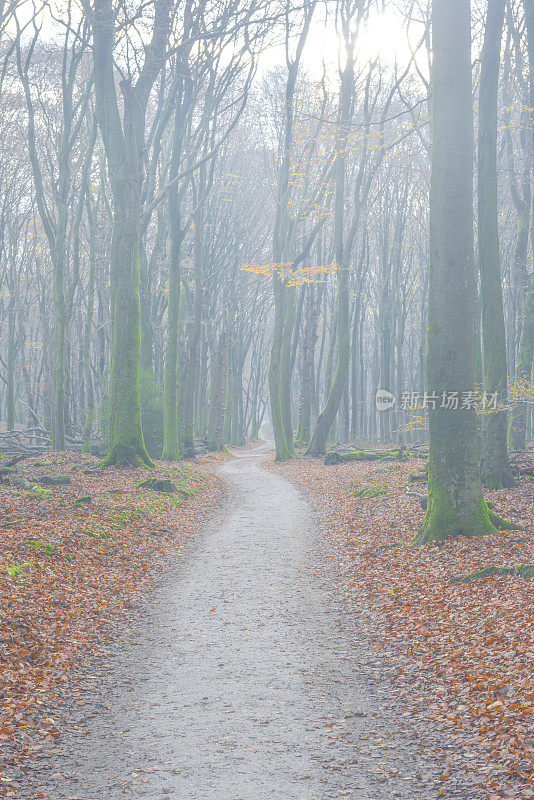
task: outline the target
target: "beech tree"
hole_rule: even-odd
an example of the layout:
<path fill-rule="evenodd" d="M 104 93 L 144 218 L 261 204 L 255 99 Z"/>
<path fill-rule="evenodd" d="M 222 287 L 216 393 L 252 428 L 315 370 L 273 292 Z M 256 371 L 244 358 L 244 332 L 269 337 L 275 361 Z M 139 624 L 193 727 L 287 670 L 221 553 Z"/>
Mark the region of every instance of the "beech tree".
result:
<path fill-rule="evenodd" d="M 75 268 L 78 255 L 69 248 L 69 227 L 73 222 L 71 208 L 76 202 L 72 173 L 74 150 L 87 109 L 91 84 L 89 79 L 80 76 L 83 56 L 86 48 L 83 21 L 72 32 L 70 25 L 66 25 L 61 55 L 60 132 L 54 168 L 48 169 L 44 166 L 50 157 L 49 151 L 43 152 L 39 144 L 39 129 L 52 137 L 56 123 L 53 106 L 46 114 L 46 103 L 43 99 L 43 88 L 40 80 L 33 78 L 33 84 L 38 83 L 38 100 L 34 97 L 31 86 L 32 80 L 31 69 L 40 32 L 38 21 L 34 15 L 32 19 L 33 35 L 24 53 L 22 52 L 21 31 L 19 27 L 16 43 L 17 65 L 27 108 L 28 128 L 27 137 L 37 206 L 50 251 L 53 268 L 54 333 L 52 383 L 52 442 L 54 449 L 60 451 L 65 449 L 65 348 L 73 297 L 79 275 Z M 92 154 L 90 149 L 85 156 L 86 165 L 81 188 L 81 205 L 87 188 L 87 173 Z M 68 17 L 72 16 L 72 6 L 70 2 L 65 6 Z M 74 268 L 70 276 L 69 265 L 71 255 Z M 40 110 L 40 119 L 36 119 L 36 104 Z M 47 181 L 50 185 L 48 190 L 44 187 Z"/>
<path fill-rule="evenodd" d="M 534 270 L 521 269 L 521 277 L 523 300 L 523 309 L 521 331 L 516 364 L 516 380 L 519 394 L 518 401 L 513 407 L 511 416 L 509 440 L 512 447 L 519 450 L 524 450 L 526 446 L 527 416 L 528 406 L 526 401 L 531 383 L 534 364 Z M 534 124 L 533 120 L 534 96 L 534 3 L 530 0 L 523 0 L 527 42 L 528 64 L 528 108 L 527 117 L 530 127 L 530 135 L 526 135 L 526 144 L 529 160 L 526 178 L 523 182 L 523 201 L 520 200 L 518 192 L 513 193 L 514 201 L 522 213 L 521 223 L 518 236 L 518 247 L 516 253 L 516 263 L 524 264 L 526 260 L 526 252 L 528 245 L 528 221 L 530 216 L 532 194 L 530 184 L 534 151 Z M 530 227 L 532 243 L 532 224 Z"/>
<path fill-rule="evenodd" d="M 291 53 L 291 27 L 292 19 L 290 3 L 286 4 L 285 17 L 285 57 L 287 72 L 286 80 L 280 163 L 278 178 L 275 222 L 273 236 L 273 257 L 275 266 L 272 279 L 275 316 L 269 367 L 269 387 L 271 411 L 277 460 L 285 460 L 293 454 L 293 429 L 291 417 L 291 407 L 288 397 L 290 382 L 290 348 L 294 319 L 294 291 L 286 287 L 280 270 L 286 262 L 294 262 L 296 258 L 294 242 L 295 224 L 290 212 L 290 188 L 291 168 L 294 143 L 294 100 L 300 62 L 316 4 L 315 2 L 306 2 L 303 9 L 303 20 L 294 53 Z"/>
<path fill-rule="evenodd" d="M 355 83 L 355 51 L 358 28 L 366 6 L 360 2 L 341 3 L 340 14 L 344 64 L 340 70 L 340 82 L 338 124 L 336 140 L 334 235 L 335 261 L 338 272 L 338 293 L 336 323 L 337 345 L 337 362 L 333 380 L 326 404 L 318 419 L 308 450 L 309 454 L 319 454 L 324 452 L 329 431 L 339 407 L 347 379 L 350 354 L 349 309 L 349 268 L 351 249 L 345 241 L 345 196 L 347 149 L 350 137 L 350 124 L 353 116 Z"/>
<path fill-rule="evenodd" d="M 381 12 L 365 0 L 294 4 L 272 0 L 203 2 L 86 0 L 81 16 L 75 4 L 37 7 L 31 14 L 16 2 L 4 4 L 0 32 L 0 415 L 0 440 L 23 447 L 80 449 L 98 454 L 103 466 L 177 460 L 257 439 L 263 421 L 273 425 L 276 457 L 323 456 L 328 449 L 426 446 L 430 429 L 430 499 L 421 542 L 456 532 L 490 530 L 497 521 L 483 506 L 480 483 L 495 488 L 513 483 L 507 449 L 526 449 L 532 434 L 532 105 L 532 3 L 495 0 L 474 9 L 455 2 L 454 21 L 436 0 L 437 31 L 447 29 L 453 51 L 444 67 L 443 45 L 431 46 L 431 4 L 418 0 L 396 10 L 400 34 L 410 41 L 395 61 L 384 52 L 367 54 L 366 19 Z M 473 188 L 465 183 L 473 162 L 467 151 L 477 137 L 477 260 L 473 256 Z M 339 39 L 340 49 L 319 65 L 315 56 L 317 32 L 325 26 Z M 487 398 L 499 394 L 498 406 L 481 415 L 463 405 L 463 394 L 479 406 L 481 386 Z M 395 410 L 376 407 L 379 388 L 393 395 Z M 459 392 L 459 408 L 440 408 L 444 391 Z M 428 223 L 433 141 L 431 259 Z M 469 117 L 468 81 L 479 114 Z M 436 105 L 433 131 L 430 125 L 430 97 Z"/>
<path fill-rule="evenodd" d="M 430 436 L 428 498 L 427 511 L 417 541 L 426 543 L 458 535 L 481 535 L 494 530 L 491 513 L 482 494 L 476 412 L 474 408 L 462 408 L 462 403 L 442 408 L 441 397 L 461 397 L 475 390 L 474 356 L 475 304 L 476 293 L 473 232 L 473 126 L 470 0 L 432 0 L 432 104 L 433 118 L 432 173 L 430 203 L 430 277 L 428 347 L 428 393 L 436 407 L 429 410 Z"/>
<path fill-rule="evenodd" d="M 483 423 L 483 443 L 482 476 L 485 484 L 493 489 L 515 485 L 508 460 L 507 443 L 507 371 L 505 329 L 500 262 L 498 222 L 497 151 L 497 117 L 498 85 L 502 30 L 504 21 L 505 0 L 489 0 L 487 14 L 481 66 L 479 97 L 478 158 L 478 235 L 482 318 L 484 390 L 491 395 L 497 392 L 501 409 L 487 415 Z"/>
<path fill-rule="evenodd" d="M 145 117 L 151 90 L 164 63 L 171 22 L 172 0 L 155 0 L 152 39 L 144 47 L 144 61 L 137 76 L 130 73 L 120 81 L 123 107 L 122 114 L 117 93 L 114 60 L 116 13 L 112 0 L 94 0 L 93 6 L 85 5 L 86 14 L 93 30 L 95 95 L 97 117 L 107 156 L 109 179 L 113 197 L 113 232 L 111 258 L 112 323 L 113 327 L 110 382 L 111 416 L 110 450 L 102 465 L 137 463 L 138 458 L 151 467 L 153 463 L 146 450 L 141 423 L 140 384 L 140 267 L 139 256 L 141 225 L 141 199 L 145 136 Z"/>

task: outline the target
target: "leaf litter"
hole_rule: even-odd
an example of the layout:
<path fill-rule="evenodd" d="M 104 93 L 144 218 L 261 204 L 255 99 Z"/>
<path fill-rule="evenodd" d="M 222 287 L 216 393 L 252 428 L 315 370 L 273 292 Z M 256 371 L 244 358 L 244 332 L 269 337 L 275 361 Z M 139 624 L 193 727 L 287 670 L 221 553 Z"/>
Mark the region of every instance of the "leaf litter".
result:
<path fill-rule="evenodd" d="M 221 457 L 205 456 L 193 463 L 157 464 L 157 477 L 172 481 L 177 491 L 165 494 L 138 487 L 155 473 L 144 468 L 96 470 L 97 461 L 88 455 L 51 453 L 45 462 L 33 457 L 17 464 L 16 483 L 0 486 L 0 666 L 2 678 L 0 689 L 0 796 L 16 796 L 25 772 L 37 750 L 54 752 L 54 742 L 62 733 L 61 715 L 56 713 L 66 701 L 83 703 L 84 682 L 90 677 L 91 665 L 104 664 L 117 625 L 139 609 L 156 575 L 183 549 L 188 538 L 213 511 L 224 490 L 213 468 Z M 39 477 L 69 476 L 70 480 L 40 491 Z"/>
<path fill-rule="evenodd" d="M 326 467 L 318 459 L 298 458 L 271 467 L 308 490 L 321 517 L 333 569 L 338 576 L 347 605 L 340 613 L 370 613 L 379 668 L 377 680 L 392 680 L 395 698 L 402 711 L 402 719 L 428 744 L 433 729 L 442 731 L 455 750 L 454 764 L 445 765 L 440 777 L 443 787 L 437 796 L 445 798 L 452 771 L 484 779 L 488 800 L 511 797 L 523 800 L 534 798 L 534 655 L 533 617 L 534 581 L 517 576 L 492 576 L 467 583 L 451 584 L 450 579 L 490 565 L 514 566 L 534 563 L 534 484 L 527 478 L 521 478 L 516 488 L 485 493 L 498 514 L 524 527 L 522 531 L 501 531 L 483 538 L 460 538 L 422 549 L 411 545 L 424 516 L 419 499 L 406 491 L 414 489 L 408 477 L 421 465 L 416 459 L 404 463 L 356 462 Z"/>

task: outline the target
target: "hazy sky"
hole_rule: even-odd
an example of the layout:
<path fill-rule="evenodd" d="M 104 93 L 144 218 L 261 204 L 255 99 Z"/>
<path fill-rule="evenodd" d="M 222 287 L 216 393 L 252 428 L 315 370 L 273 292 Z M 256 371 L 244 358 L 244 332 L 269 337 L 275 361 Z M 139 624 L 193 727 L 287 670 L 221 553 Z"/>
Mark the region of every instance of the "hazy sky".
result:
<path fill-rule="evenodd" d="M 405 63 L 411 57 L 403 16 L 389 4 L 386 11 L 372 10 L 368 21 L 361 31 L 357 47 L 358 63 L 362 65 L 369 60 L 379 56 L 382 63 Z M 333 14 L 325 21 L 324 6 L 316 11 L 310 30 L 301 65 L 313 80 L 321 77 L 324 62 L 331 78 L 336 79 L 339 53 L 339 42 Z M 284 46 L 271 46 L 261 55 L 260 72 L 279 64 L 284 64 Z M 52 38 L 59 27 L 50 20 L 43 25 L 42 34 L 45 38 Z M 31 13 L 32 2 L 22 3 L 19 19 L 23 23 Z M 62 0 L 55 0 L 56 14 Z"/>
<path fill-rule="evenodd" d="M 370 15 L 369 20 L 361 32 L 357 47 L 358 61 L 361 65 L 379 56 L 382 63 L 406 63 L 410 57 L 410 53 L 404 19 L 398 11 L 390 6 L 385 12 L 374 10 Z M 335 26 L 333 15 L 325 22 L 323 13 L 318 11 L 312 23 L 301 63 L 304 70 L 313 78 L 321 78 L 323 59 L 332 78 L 337 72 L 339 49 L 339 41 Z M 266 67 L 284 63 L 284 50 L 282 46 L 270 48 L 261 59 Z"/>

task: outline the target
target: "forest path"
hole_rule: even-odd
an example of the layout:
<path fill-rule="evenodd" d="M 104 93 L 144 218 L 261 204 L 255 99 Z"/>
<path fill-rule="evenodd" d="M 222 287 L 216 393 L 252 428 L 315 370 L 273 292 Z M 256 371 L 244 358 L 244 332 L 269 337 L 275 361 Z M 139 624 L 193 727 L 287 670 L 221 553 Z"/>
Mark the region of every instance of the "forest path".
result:
<path fill-rule="evenodd" d="M 372 681 L 376 656 L 350 626 L 349 616 L 338 613 L 335 593 L 325 585 L 318 528 L 308 501 L 294 485 L 261 467 L 267 446 L 243 451 L 219 469 L 229 486 L 229 497 L 220 514 L 202 531 L 170 574 L 166 575 L 136 627 L 126 632 L 107 668 L 94 677 L 86 706 L 73 711 L 55 754 L 38 761 L 27 797 L 45 796 L 49 800 L 122 800 L 126 797 L 156 800 L 320 800 L 342 797 L 366 800 L 431 798 L 437 796 L 440 766 L 400 729 L 399 716 L 387 707 L 386 690 Z"/>

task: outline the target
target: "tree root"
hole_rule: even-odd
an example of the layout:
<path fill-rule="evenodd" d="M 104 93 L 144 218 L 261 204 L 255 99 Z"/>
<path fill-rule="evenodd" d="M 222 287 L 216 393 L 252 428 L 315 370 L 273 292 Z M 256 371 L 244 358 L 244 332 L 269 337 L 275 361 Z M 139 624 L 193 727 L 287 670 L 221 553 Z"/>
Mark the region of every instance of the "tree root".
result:
<path fill-rule="evenodd" d="M 504 530 L 525 530 L 522 526 L 516 524 L 502 518 L 491 511 L 493 505 L 488 503 L 488 507 L 490 508 L 490 519 L 493 525 L 497 528 Z"/>
<path fill-rule="evenodd" d="M 125 467 L 136 467 L 142 464 L 149 468 L 154 468 L 155 465 L 149 456 L 144 446 L 136 444 L 130 445 L 123 445 L 113 444 L 106 458 L 97 465 L 101 469 L 113 466 L 120 468 Z"/>
<path fill-rule="evenodd" d="M 534 564 L 530 564 L 513 567 L 508 567 L 488 566 L 463 576 L 454 577 L 449 580 L 451 584 L 467 583 L 476 580 L 494 576 L 513 576 L 528 579 L 534 578 Z"/>
<path fill-rule="evenodd" d="M 428 480 L 428 466 L 419 471 L 415 473 L 411 473 L 409 477 L 410 483 L 419 482 L 426 483 Z"/>

